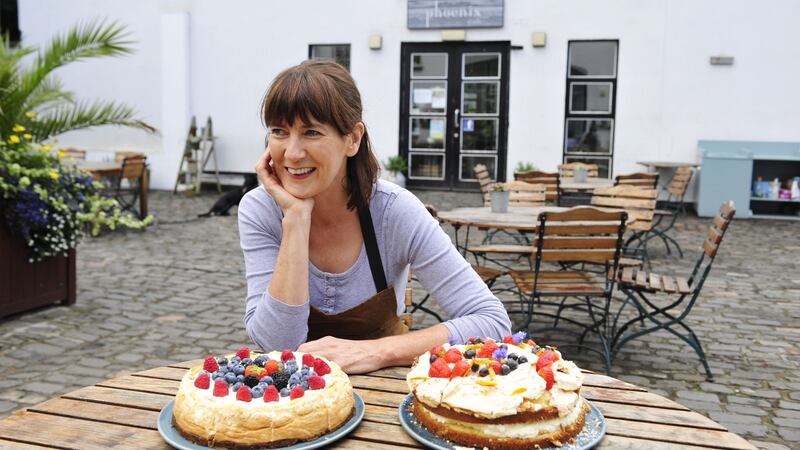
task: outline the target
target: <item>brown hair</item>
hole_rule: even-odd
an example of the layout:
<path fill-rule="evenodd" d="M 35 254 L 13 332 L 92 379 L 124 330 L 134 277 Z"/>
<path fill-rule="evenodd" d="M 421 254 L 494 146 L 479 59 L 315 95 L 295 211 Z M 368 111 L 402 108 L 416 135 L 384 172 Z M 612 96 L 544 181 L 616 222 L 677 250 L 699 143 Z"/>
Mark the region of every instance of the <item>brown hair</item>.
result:
<path fill-rule="evenodd" d="M 291 127 L 296 119 L 302 120 L 304 124 L 309 124 L 312 118 L 319 122 L 332 126 L 343 136 L 351 133 L 358 122 L 362 122 L 362 107 L 360 94 L 350 73 L 340 65 L 332 61 L 321 61 L 307 60 L 280 73 L 273 81 L 262 103 L 262 118 L 265 126 L 277 124 L 287 124 Z M 346 165 L 346 176 L 344 188 L 348 193 L 347 209 L 359 209 L 368 207 L 373 185 L 377 179 L 379 168 L 378 161 L 372 151 L 366 127 L 356 155 L 348 157 Z"/>

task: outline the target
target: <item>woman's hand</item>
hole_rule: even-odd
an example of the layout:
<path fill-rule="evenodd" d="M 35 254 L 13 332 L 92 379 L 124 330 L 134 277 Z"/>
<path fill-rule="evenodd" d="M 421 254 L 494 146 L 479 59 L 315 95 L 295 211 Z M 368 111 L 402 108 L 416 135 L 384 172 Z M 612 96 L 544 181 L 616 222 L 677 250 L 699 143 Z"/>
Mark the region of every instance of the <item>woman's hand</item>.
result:
<path fill-rule="evenodd" d="M 314 198 L 303 199 L 299 199 L 288 192 L 283 186 L 271 164 L 271 155 L 268 147 L 260 158 L 255 168 L 258 178 L 264 186 L 265 190 L 269 193 L 283 211 L 285 215 L 290 212 L 306 213 L 309 217 L 314 205 Z"/>
<path fill-rule="evenodd" d="M 386 366 L 381 357 L 382 353 L 375 340 L 348 340 L 327 336 L 317 340 L 301 344 L 297 351 L 305 352 L 324 357 L 337 363 L 346 374 L 357 374 L 370 372 Z"/>

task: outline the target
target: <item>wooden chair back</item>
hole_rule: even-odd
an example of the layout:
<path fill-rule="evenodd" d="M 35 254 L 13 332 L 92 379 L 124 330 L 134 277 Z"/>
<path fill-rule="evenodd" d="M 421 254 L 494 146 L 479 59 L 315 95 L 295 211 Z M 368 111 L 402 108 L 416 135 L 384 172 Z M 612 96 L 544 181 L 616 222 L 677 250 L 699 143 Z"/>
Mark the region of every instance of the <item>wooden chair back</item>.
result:
<path fill-rule="evenodd" d="M 692 168 L 688 167 L 678 167 L 676 170 L 667 188 L 668 193 L 676 198 L 682 198 L 685 194 L 689 183 L 693 174 Z"/>
<path fill-rule="evenodd" d="M 141 179 L 146 167 L 146 157 L 143 155 L 136 155 L 134 156 L 130 156 L 123 159 L 121 179 L 133 180 Z"/>
<path fill-rule="evenodd" d="M 523 181 L 534 184 L 540 184 L 545 186 L 545 196 L 546 200 L 558 204 L 560 201 L 560 176 L 558 172 L 551 173 L 549 172 L 543 172 L 534 170 L 534 171 L 515 173 L 515 181 Z"/>
<path fill-rule="evenodd" d="M 60 150 L 63 155 L 61 159 L 86 160 L 86 151 L 74 148 L 67 148 Z"/>
<path fill-rule="evenodd" d="M 114 155 L 114 160 L 118 162 L 122 161 L 126 158 L 136 156 L 144 156 L 144 153 L 140 152 L 132 151 L 117 151 Z"/>
<path fill-rule="evenodd" d="M 636 220 L 627 227 L 637 231 L 648 231 L 652 228 L 656 205 L 656 199 L 659 191 L 652 189 L 645 189 L 637 187 L 633 185 L 619 185 L 614 187 L 596 188 L 593 192 L 591 203 L 592 205 L 604 207 L 624 209 L 630 217 Z"/>
<path fill-rule="evenodd" d="M 625 175 L 618 175 L 615 179 L 615 186 L 622 185 L 628 185 L 648 189 L 657 189 L 658 183 L 658 174 L 652 173 L 644 173 L 639 172 Z"/>
<path fill-rule="evenodd" d="M 509 206 L 544 206 L 546 199 L 546 188 L 544 184 L 534 184 L 524 181 L 513 181 L 505 184 L 509 192 Z"/>
<path fill-rule="evenodd" d="M 587 171 L 587 176 L 595 178 L 599 176 L 599 166 L 596 164 L 570 163 L 567 163 L 559 165 L 559 172 L 562 178 L 565 177 L 570 178 L 574 177 L 574 171 L 576 167 L 581 166 L 585 167 Z"/>
<path fill-rule="evenodd" d="M 482 164 L 478 164 L 474 166 L 474 172 L 479 183 L 481 192 L 483 196 L 483 200 L 484 206 L 490 206 L 491 202 L 491 197 L 490 192 L 492 187 L 494 183 L 491 178 L 489 174 L 488 170 L 486 166 Z"/>
<path fill-rule="evenodd" d="M 711 258 L 715 257 L 723 237 L 735 214 L 736 210 L 731 200 L 722 204 L 718 214 L 713 218 L 712 223 L 708 230 L 707 237 L 703 243 L 703 250 L 706 255 Z"/>
<path fill-rule="evenodd" d="M 542 212 L 539 216 L 538 238 L 535 243 L 537 250 L 536 261 L 573 262 L 613 263 L 613 268 L 617 267 L 627 220 L 627 212 L 623 211 L 610 212 L 587 206 L 578 206 L 562 212 Z"/>

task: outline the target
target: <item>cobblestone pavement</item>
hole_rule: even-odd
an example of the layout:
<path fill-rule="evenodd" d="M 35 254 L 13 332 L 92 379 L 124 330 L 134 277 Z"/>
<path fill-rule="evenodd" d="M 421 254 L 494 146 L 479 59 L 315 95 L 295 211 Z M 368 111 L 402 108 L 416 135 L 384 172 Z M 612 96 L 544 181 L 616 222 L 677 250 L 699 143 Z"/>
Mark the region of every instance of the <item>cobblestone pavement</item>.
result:
<path fill-rule="evenodd" d="M 155 191 L 150 203 L 158 222 L 145 232 L 122 231 L 83 241 L 78 250 L 78 301 L 73 307 L 50 307 L 0 320 L 0 418 L 16 410 L 103 379 L 216 352 L 232 351 L 248 341 L 242 320 L 245 285 L 235 216 L 195 219 L 195 214 L 206 211 L 216 198 L 215 194 L 188 198 Z M 628 345 L 615 362 L 612 375 L 666 396 L 712 418 L 762 448 L 781 449 L 800 447 L 800 311 L 800 246 L 798 222 L 737 220 L 732 224 L 706 286 L 689 320 L 706 348 L 715 380 L 707 383 L 695 353 L 666 333 L 654 333 Z M 654 244 L 654 271 L 688 273 L 697 258 L 708 220 L 691 217 L 678 222 L 676 236 L 687 255 L 683 260 L 667 256 L 660 245 Z M 417 192 L 422 200 L 444 210 L 457 206 L 474 206 L 481 200 L 477 194 Z M 594 353 L 564 349 L 567 356 L 589 370 L 604 370 Z M 571 341 L 554 334 L 535 335 L 538 341 L 562 345 Z M 436 322 L 429 315 L 415 315 L 415 323 L 424 326 Z M 413 296 L 419 300 L 426 293 L 417 285 Z M 500 295 L 513 306 L 513 295 Z M 521 317 L 513 314 L 514 321 L 520 324 Z"/>

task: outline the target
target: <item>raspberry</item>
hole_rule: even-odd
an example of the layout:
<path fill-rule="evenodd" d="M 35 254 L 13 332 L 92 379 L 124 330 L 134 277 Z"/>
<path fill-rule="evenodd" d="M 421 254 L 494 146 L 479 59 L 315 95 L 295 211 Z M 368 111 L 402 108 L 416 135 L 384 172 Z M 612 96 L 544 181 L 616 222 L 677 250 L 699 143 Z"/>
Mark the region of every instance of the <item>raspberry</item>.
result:
<path fill-rule="evenodd" d="M 537 373 L 545 380 L 546 384 L 546 389 L 549 390 L 551 389 L 554 383 L 554 376 L 552 371 L 552 367 L 549 365 L 544 367 L 540 370 Z"/>
<path fill-rule="evenodd" d="M 498 375 L 502 373 L 502 366 L 500 362 L 496 360 L 494 360 L 491 365 L 491 369 L 493 370 L 496 375 Z"/>
<path fill-rule="evenodd" d="M 208 356 L 204 361 L 203 370 L 207 371 L 207 372 L 211 373 L 215 372 L 219 370 L 219 366 L 216 360 L 213 356 Z"/>
<path fill-rule="evenodd" d="M 250 388 L 246 386 L 241 386 L 243 387 L 240 387 L 236 394 L 236 399 L 242 401 L 246 402 L 250 402 L 252 400 L 252 396 Z"/>
<path fill-rule="evenodd" d="M 271 375 L 271 374 L 280 370 L 280 367 L 277 361 L 273 360 L 269 360 L 265 365 L 264 367 L 266 375 Z"/>
<path fill-rule="evenodd" d="M 292 359 L 296 359 L 292 351 L 288 349 L 284 349 L 281 355 L 281 361 L 285 363 L 287 361 Z"/>
<path fill-rule="evenodd" d="M 279 393 L 277 389 L 274 385 L 269 385 L 266 389 L 264 395 L 264 402 L 275 402 L 279 400 Z"/>
<path fill-rule="evenodd" d="M 313 367 L 314 362 L 315 358 L 314 356 L 308 353 L 307 353 L 303 355 L 302 360 L 302 365 L 310 367 Z"/>
<path fill-rule="evenodd" d="M 513 337 L 509 335 L 503 338 L 503 343 L 510 344 L 514 343 Z"/>
<path fill-rule="evenodd" d="M 201 372 L 195 380 L 194 385 L 196 387 L 202 389 L 208 389 L 210 385 L 210 378 L 207 372 Z"/>
<path fill-rule="evenodd" d="M 228 395 L 229 389 L 227 383 L 221 379 L 216 379 L 214 386 L 213 395 L 217 397 L 224 397 Z"/>
<path fill-rule="evenodd" d="M 323 389 L 325 386 L 325 380 L 321 376 L 313 375 L 308 378 L 308 385 L 310 389 L 314 390 Z"/>
<path fill-rule="evenodd" d="M 290 392 L 290 399 L 295 400 L 293 399 L 299 398 L 303 396 L 305 391 L 304 390 L 301 386 L 293 386 Z"/>
<path fill-rule="evenodd" d="M 451 348 L 445 353 L 444 357 L 445 361 L 449 363 L 455 363 L 462 360 L 463 356 L 459 350 L 455 348 Z"/>
<path fill-rule="evenodd" d="M 496 350 L 500 347 L 493 341 L 489 340 L 478 350 L 477 357 L 480 358 L 490 358 L 495 350 Z"/>
<path fill-rule="evenodd" d="M 537 371 L 541 370 L 544 366 L 550 366 L 554 362 L 558 360 L 558 354 L 551 350 L 545 350 L 539 358 L 536 363 L 536 367 Z"/>
<path fill-rule="evenodd" d="M 322 376 L 331 372 L 331 370 L 329 366 L 326 362 L 321 359 L 317 358 L 314 362 L 313 366 L 314 370 L 317 375 Z"/>
<path fill-rule="evenodd" d="M 454 366 L 451 371 L 450 378 L 451 379 L 462 376 L 467 373 L 470 369 L 470 365 L 464 360 L 459 360 L 461 361 L 456 362 Z"/>
<path fill-rule="evenodd" d="M 236 352 L 236 356 L 238 356 L 242 359 L 250 358 L 250 351 L 248 347 L 243 347 L 238 351 Z"/>
<path fill-rule="evenodd" d="M 438 378 L 449 378 L 451 374 L 451 369 L 443 358 L 438 358 L 431 365 L 428 373 L 429 377 Z"/>

